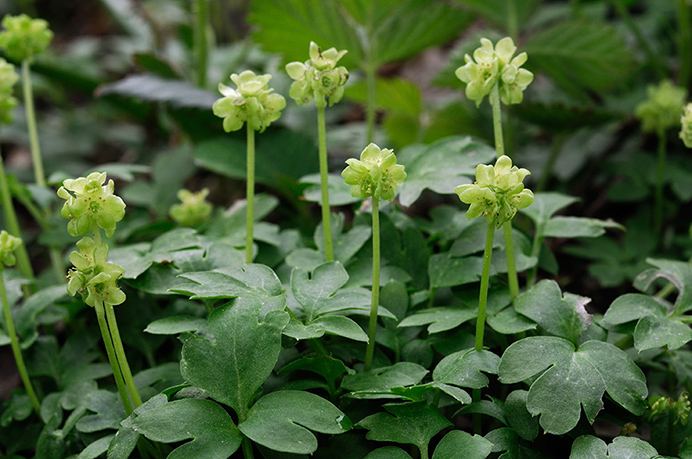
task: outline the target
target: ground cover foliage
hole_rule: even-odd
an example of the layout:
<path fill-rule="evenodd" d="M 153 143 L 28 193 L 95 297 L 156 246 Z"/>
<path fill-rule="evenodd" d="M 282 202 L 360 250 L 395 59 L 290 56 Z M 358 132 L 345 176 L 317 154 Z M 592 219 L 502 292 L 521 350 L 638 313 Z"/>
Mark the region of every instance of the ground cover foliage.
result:
<path fill-rule="evenodd" d="M 436 458 L 692 458 L 689 392 L 692 388 L 692 158 L 692 104 L 692 6 L 687 1 L 409 0 L 212 0 L 63 2 L 13 0 L 0 3 L 0 185 L 1 367 L 0 458 Z"/>

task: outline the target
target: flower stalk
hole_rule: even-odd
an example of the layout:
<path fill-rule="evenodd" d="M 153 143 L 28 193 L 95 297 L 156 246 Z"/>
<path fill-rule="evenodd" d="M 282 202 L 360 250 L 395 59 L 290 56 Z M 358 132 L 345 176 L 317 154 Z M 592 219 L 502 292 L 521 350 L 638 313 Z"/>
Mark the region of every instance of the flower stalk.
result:
<path fill-rule="evenodd" d="M 245 260 L 246 263 L 252 263 L 253 257 L 254 223 L 255 166 L 255 139 L 254 130 L 248 123 L 247 128 L 246 144 L 247 148 L 246 167 L 246 173 L 247 177 L 246 184 L 246 197 L 247 201 L 246 216 L 246 229 Z"/>

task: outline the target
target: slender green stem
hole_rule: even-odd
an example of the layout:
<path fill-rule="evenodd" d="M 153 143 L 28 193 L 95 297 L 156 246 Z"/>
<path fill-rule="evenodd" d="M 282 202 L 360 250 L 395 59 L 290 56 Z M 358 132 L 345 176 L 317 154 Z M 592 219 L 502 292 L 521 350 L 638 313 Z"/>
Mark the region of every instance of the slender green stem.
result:
<path fill-rule="evenodd" d="M 420 449 L 420 458 L 423 459 L 429 459 L 428 446 L 427 444 L 423 444 Z"/>
<path fill-rule="evenodd" d="M 613 0 L 613 4 L 617 12 L 625 24 L 630 30 L 634 36 L 639 46 L 644 52 L 652 66 L 659 80 L 664 80 L 667 76 L 665 65 L 660 56 L 652 50 L 647 39 L 643 35 L 632 18 L 623 0 Z"/>
<path fill-rule="evenodd" d="M 253 449 L 251 441 L 248 437 L 243 436 L 242 443 L 242 447 L 243 455 L 245 459 L 252 459 L 254 458 Z"/>
<path fill-rule="evenodd" d="M 0 297 L 3 307 L 7 334 L 9 335 L 14 356 L 17 368 L 32 406 L 35 412 L 39 414 L 40 408 L 40 403 L 31 383 L 23 358 L 19 342 L 13 320 L 5 286 L 3 274 L 4 268 L 0 264 Z"/>
<path fill-rule="evenodd" d="M 120 335 L 113 306 L 112 304 L 105 305 L 106 319 L 108 327 L 119 366 L 121 370 L 123 378 L 131 399 L 135 408 L 141 405 L 142 401 L 135 384 L 133 378 L 124 349 Z"/>
<path fill-rule="evenodd" d="M 495 230 L 495 223 L 492 221 L 488 223 L 483 259 L 482 275 L 481 280 L 479 298 L 479 308 L 476 326 L 475 346 L 475 350 L 479 351 L 483 349 L 483 343 L 485 324 L 487 300 L 490 274 L 490 269 Z"/>
<path fill-rule="evenodd" d="M 690 89 L 690 79 L 692 76 L 692 33 L 689 2 L 686 0 L 678 0 L 678 13 L 676 16 L 678 21 L 679 39 L 679 47 L 680 69 L 678 80 L 678 85 L 686 89 Z"/>
<path fill-rule="evenodd" d="M 664 130 L 663 131 L 658 132 L 658 146 L 657 159 L 656 180 L 655 197 L 654 220 L 654 234 L 658 236 L 661 232 L 663 216 L 663 192 L 665 176 L 666 154 L 666 139 Z"/>
<path fill-rule="evenodd" d="M 3 217 L 9 233 L 18 238 L 23 239 L 14 207 L 5 172 L 2 157 L 0 152 L 0 194 L 2 198 Z M 30 262 L 25 244 L 21 244 L 16 250 L 17 266 L 24 277 L 30 280 L 34 280 L 34 274 Z"/>
<path fill-rule="evenodd" d="M 508 283 L 512 301 L 516 298 L 519 292 L 518 279 L 516 268 L 515 255 L 512 232 L 512 223 L 511 220 L 504 223 L 503 227 L 505 243 L 505 248 L 507 261 L 508 275 Z"/>
<path fill-rule="evenodd" d="M 45 176 L 39 142 L 37 129 L 37 125 L 35 116 L 33 95 L 30 74 L 30 65 L 28 60 L 22 61 L 22 80 L 25 108 L 27 121 L 27 125 L 29 133 L 31 151 L 34 169 L 35 182 L 40 186 L 46 186 Z"/>
<path fill-rule="evenodd" d="M 507 0 L 508 14 L 508 32 L 510 37 L 516 42 L 518 38 L 518 22 L 517 9 L 516 2 L 522 0 Z"/>
<path fill-rule="evenodd" d="M 116 384 L 125 412 L 129 416 L 133 411 L 127 389 L 117 358 L 106 317 L 105 308 L 103 303 L 97 300 L 94 307 L 97 317 L 102 337 L 110 364 L 112 369 Z"/>
<path fill-rule="evenodd" d="M 499 157 L 505 154 L 502 126 L 501 103 L 499 93 L 499 83 L 496 83 L 492 88 L 489 96 L 490 98 L 490 103 L 492 107 L 493 119 L 494 137 L 497 156 Z"/>
<path fill-rule="evenodd" d="M 194 6 L 195 10 L 194 45 L 196 82 L 199 87 L 204 87 L 206 84 L 208 50 L 207 35 L 208 9 L 207 0 L 195 0 Z"/>
<path fill-rule="evenodd" d="M 245 263 L 251 263 L 253 258 L 253 234 L 254 216 L 255 160 L 255 133 L 253 128 L 247 122 L 247 184 L 246 191 L 247 201 L 246 224 L 246 236 L 245 259 Z"/>
<path fill-rule="evenodd" d="M 377 103 L 376 98 L 376 67 L 369 63 L 365 68 L 367 94 L 366 107 L 366 123 L 367 129 L 366 144 L 370 144 L 374 141 L 376 114 L 376 107 Z"/>
<path fill-rule="evenodd" d="M 366 349 L 365 364 L 365 371 L 370 370 L 374 355 L 376 330 L 378 313 L 379 297 L 380 271 L 380 236 L 379 213 L 379 205 L 378 198 L 372 197 L 372 243 L 373 253 L 372 257 L 373 265 L 371 308 L 369 321 L 368 334 L 369 341 Z"/>
<path fill-rule="evenodd" d="M 326 261 L 334 261 L 332 238 L 330 215 L 329 195 L 328 190 L 328 159 L 326 143 L 325 107 L 317 107 L 318 121 L 319 158 L 319 164 L 321 184 L 321 199 L 322 221 L 324 239 L 325 257 Z"/>

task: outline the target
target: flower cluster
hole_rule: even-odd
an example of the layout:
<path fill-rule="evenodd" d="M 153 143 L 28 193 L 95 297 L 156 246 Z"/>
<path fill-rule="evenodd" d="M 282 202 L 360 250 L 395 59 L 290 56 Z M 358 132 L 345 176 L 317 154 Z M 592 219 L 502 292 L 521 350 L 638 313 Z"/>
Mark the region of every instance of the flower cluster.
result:
<path fill-rule="evenodd" d="M 104 243 L 97 245 L 93 239 L 86 237 L 77 242 L 78 251 L 71 252 L 69 259 L 74 266 L 68 273 L 68 282 L 67 291 L 71 296 L 80 293 L 84 302 L 88 305 L 94 307 L 97 302 L 104 304 L 117 305 L 123 303 L 126 297 L 117 285 L 117 280 L 124 274 L 124 270 L 121 266 L 107 262 L 108 252 L 108 244 Z"/>
<path fill-rule="evenodd" d="M 348 165 L 342 173 L 345 183 L 352 186 L 351 191 L 352 196 L 364 199 L 370 197 L 374 199 L 392 200 L 399 186 L 405 179 L 407 175 L 404 170 L 404 166 L 396 164 L 396 157 L 391 149 L 381 149 L 371 142 L 362 152 L 359 160 L 351 158 L 346 161 Z"/>
<path fill-rule="evenodd" d="M 338 52 L 334 47 L 324 51 L 315 43 L 311 41 L 309 51 L 310 59 L 304 63 L 298 62 L 292 62 L 286 65 L 286 70 L 288 74 L 294 81 L 291 86 L 289 94 L 299 105 L 308 105 L 314 97 L 317 108 L 326 108 L 327 102 L 331 106 L 340 101 L 343 96 L 345 83 L 350 75 L 344 66 L 336 67 L 337 62 L 347 53 L 346 49 Z"/>
<path fill-rule="evenodd" d="M 472 59 L 468 54 L 464 57 L 466 64 L 458 68 L 455 73 L 458 78 L 467 85 L 465 91 L 467 97 L 475 102 L 478 107 L 485 97 L 495 84 L 499 85 L 500 100 L 507 105 L 520 103 L 523 99 L 523 92 L 533 80 L 533 73 L 520 67 L 527 61 L 527 54 L 524 52 L 512 58 L 517 49 L 511 37 L 504 37 L 494 48 L 491 41 L 485 38 L 481 38 L 481 47 L 475 50 Z"/>
<path fill-rule="evenodd" d="M 0 233 L 0 272 L 4 266 L 14 266 L 16 263 L 16 257 L 13 252 L 22 244 L 21 239 L 11 235 L 3 229 Z"/>
<path fill-rule="evenodd" d="M 12 113 L 17 104 L 17 100 L 12 96 L 13 88 L 18 79 L 18 77 L 14 70 L 14 66 L 10 64 L 4 59 L 0 58 L 0 124 L 7 124 L 11 123 L 13 118 Z"/>
<path fill-rule="evenodd" d="M 683 425 L 688 424 L 691 407 L 688 393 L 684 392 L 676 400 L 665 396 L 651 396 L 648 401 L 650 408 L 649 419 L 656 415 L 660 415 L 670 411 L 673 416 L 674 422 L 679 422 Z"/>
<path fill-rule="evenodd" d="M 125 212 L 125 205 L 121 198 L 113 194 L 114 188 L 114 182 L 110 179 L 105 186 L 106 173 L 93 172 L 86 177 L 65 180 L 57 192 L 58 196 L 66 200 L 61 211 L 62 216 L 69 219 L 68 231 L 71 236 L 78 236 L 102 228 L 108 237 L 112 237 L 117 222 L 123 219 Z"/>
<path fill-rule="evenodd" d="M 692 148 L 692 103 L 688 103 L 684 108 L 684 111 L 681 117 L 681 130 L 679 135 L 682 140 L 687 148 Z"/>
<path fill-rule="evenodd" d="M 278 120 L 281 115 L 281 111 L 286 105 L 284 97 L 279 94 L 274 94 L 272 89 L 267 86 L 272 76 L 267 74 L 263 75 L 257 75 L 253 72 L 248 70 L 239 74 L 233 74 L 229 77 L 236 84 L 237 90 L 219 83 L 219 90 L 224 97 L 216 101 L 213 105 L 213 111 L 216 116 L 223 118 L 223 127 L 226 132 L 238 131 L 246 121 L 252 129 L 262 132 L 274 121 Z"/>
<path fill-rule="evenodd" d="M 454 191 L 458 194 L 461 201 L 471 205 L 465 215 L 469 220 L 484 215 L 489 223 L 494 223 L 498 228 L 513 218 L 518 209 L 528 207 L 535 199 L 532 191 L 524 188 L 523 179 L 531 173 L 526 169 L 513 166 L 511 159 L 504 155 L 498 158 L 495 165 L 478 165 L 476 169 L 476 183 L 457 186 Z"/>
<path fill-rule="evenodd" d="M 680 116 L 686 98 L 687 92 L 684 88 L 676 87 L 670 80 L 665 80 L 656 86 L 652 85 L 647 87 L 647 91 L 648 99 L 638 105 L 635 110 L 635 115 L 642 120 L 642 129 L 646 132 L 663 132 L 668 129 L 677 125 L 680 121 Z"/>
<path fill-rule="evenodd" d="M 206 188 L 200 191 L 194 193 L 184 189 L 178 191 L 177 195 L 181 203 L 172 205 L 168 213 L 173 220 L 183 226 L 190 227 L 196 226 L 206 221 L 212 213 L 212 204 L 205 200 L 210 191 Z"/>
<path fill-rule="evenodd" d="M 28 59 L 37 54 L 44 52 L 49 44 L 53 37 L 53 33 L 48 29 L 48 23 L 42 19 L 33 19 L 24 14 L 16 16 L 7 15 L 2 19 L 2 24 L 4 31 L 0 33 L 0 49 L 3 49 L 8 57 L 17 61 L 23 61 Z"/>

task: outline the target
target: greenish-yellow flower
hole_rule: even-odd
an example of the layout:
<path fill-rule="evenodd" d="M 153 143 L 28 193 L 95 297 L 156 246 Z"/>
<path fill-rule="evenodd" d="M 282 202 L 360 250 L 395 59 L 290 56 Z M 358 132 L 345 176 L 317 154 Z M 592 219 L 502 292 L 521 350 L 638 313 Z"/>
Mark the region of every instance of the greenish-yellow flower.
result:
<path fill-rule="evenodd" d="M 12 112 L 17 104 L 16 98 L 12 96 L 13 90 L 13 86 L 17 83 L 18 77 L 14 70 L 14 66 L 10 64 L 4 59 L 0 57 L 0 124 L 8 124 L 12 122 L 13 118 Z"/>
<path fill-rule="evenodd" d="M 342 173 L 345 183 L 352 186 L 351 191 L 352 196 L 364 199 L 370 197 L 374 199 L 393 200 L 400 184 L 405 180 L 406 176 L 403 165 L 396 164 L 396 157 L 391 149 L 381 149 L 372 142 L 362 152 L 359 160 L 351 158 L 346 161 L 348 165 Z"/>
<path fill-rule="evenodd" d="M 16 257 L 14 253 L 15 251 L 22 243 L 21 239 L 11 235 L 7 231 L 3 230 L 0 233 L 0 269 L 4 266 L 14 266 L 16 263 Z"/>
<path fill-rule="evenodd" d="M 473 58 L 467 54 L 465 58 L 465 65 L 457 69 L 455 73 L 458 78 L 467 85 L 465 91 L 467 97 L 475 102 L 478 107 L 485 96 L 489 94 L 494 85 L 498 84 L 501 102 L 507 105 L 520 103 L 523 99 L 523 92 L 533 80 L 533 74 L 529 71 L 520 67 L 528 60 L 525 52 L 513 57 L 517 49 L 511 37 L 504 37 L 494 47 L 491 41 L 485 38 L 481 38 L 481 47 L 475 50 Z"/>
<path fill-rule="evenodd" d="M 206 221 L 211 214 L 213 207 L 206 199 L 209 193 L 209 189 L 205 188 L 200 191 L 194 193 L 184 189 L 178 191 L 177 195 L 181 203 L 172 205 L 168 213 L 173 220 L 183 226 L 190 227 L 196 226 Z"/>
<path fill-rule="evenodd" d="M 125 301 L 126 297 L 117 285 L 117 280 L 124 274 L 124 270 L 121 266 L 107 262 L 108 252 L 108 245 L 104 243 L 97 245 L 93 239 L 86 237 L 80 240 L 77 244 L 78 251 L 73 251 L 69 258 L 74 267 L 68 273 L 68 281 L 67 290 L 71 297 L 79 293 L 86 304 L 93 307 L 97 301 L 112 305 L 118 305 Z"/>
<path fill-rule="evenodd" d="M 17 61 L 23 61 L 32 57 L 33 55 L 45 52 L 53 37 L 53 33 L 48 28 L 48 23 L 42 19 L 33 19 L 24 14 L 16 16 L 6 15 L 1 22 L 4 29 L 0 34 L 0 49 L 4 50 L 5 54 L 10 58 Z"/>
<path fill-rule="evenodd" d="M 495 165 L 478 165 L 476 169 L 476 183 L 457 186 L 454 191 L 458 194 L 461 201 L 470 205 L 466 215 L 469 220 L 484 215 L 489 223 L 494 223 L 498 228 L 513 218 L 518 209 L 528 207 L 535 199 L 532 191 L 524 188 L 523 179 L 531 173 L 526 169 L 513 166 L 511 159 L 504 155 L 498 158 Z"/>
<path fill-rule="evenodd" d="M 679 124 L 687 93 L 686 89 L 675 86 L 670 80 L 664 80 L 658 86 L 651 85 L 647 87 L 647 91 L 648 99 L 638 104 L 635 110 L 635 114 L 642 122 L 642 130 L 646 132 L 653 132 L 660 133 Z"/>
<path fill-rule="evenodd" d="M 273 122 L 280 118 L 281 112 L 286 105 L 284 97 L 275 93 L 267 86 L 272 75 L 256 75 L 250 70 L 237 74 L 232 74 L 230 78 L 236 84 L 237 90 L 219 83 L 219 90 L 224 97 L 216 101 L 213 106 L 213 111 L 216 116 L 223 118 L 223 127 L 226 132 L 238 131 L 246 121 L 252 129 L 262 132 Z"/>
<path fill-rule="evenodd" d="M 337 62 L 347 53 L 346 49 L 338 52 L 334 47 L 324 51 L 315 43 L 311 41 L 309 51 L 310 59 L 304 63 L 298 62 L 292 62 L 286 65 L 286 70 L 288 74 L 294 81 L 291 86 L 289 94 L 299 105 L 307 105 L 314 99 L 317 107 L 323 108 L 339 102 L 343 96 L 345 83 L 348 79 L 349 73 L 344 66 L 337 67 Z"/>
<path fill-rule="evenodd" d="M 687 148 L 692 148 L 692 103 L 688 103 L 684 108 L 683 114 L 681 118 L 681 130 L 679 135 L 682 140 Z"/>

